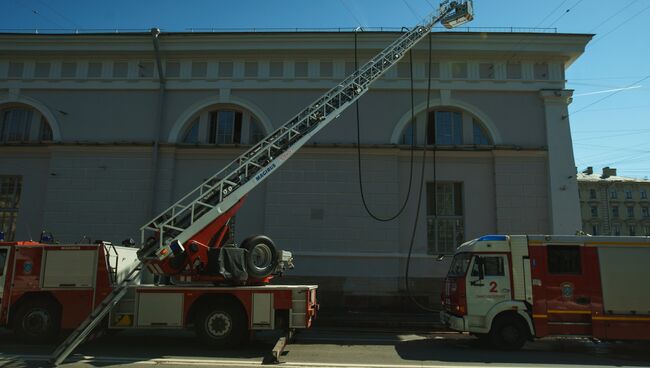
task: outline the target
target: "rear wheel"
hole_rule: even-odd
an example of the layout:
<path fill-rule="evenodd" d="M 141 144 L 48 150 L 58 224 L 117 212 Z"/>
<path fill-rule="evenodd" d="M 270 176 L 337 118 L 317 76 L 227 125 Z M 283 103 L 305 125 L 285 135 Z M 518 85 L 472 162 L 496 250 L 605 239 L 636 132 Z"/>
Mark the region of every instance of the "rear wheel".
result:
<path fill-rule="evenodd" d="M 195 320 L 195 328 L 197 336 L 203 342 L 214 347 L 220 348 L 235 347 L 242 345 L 246 340 L 249 334 L 246 314 L 240 305 L 233 301 L 225 300 L 211 302 L 200 308 Z"/>
<path fill-rule="evenodd" d="M 52 301 L 45 299 L 34 299 L 26 302 L 19 307 L 15 315 L 13 323 L 14 330 L 18 338 L 27 343 L 43 343 L 51 341 L 57 336 L 60 331 L 60 310 L 57 304 Z"/>
<path fill-rule="evenodd" d="M 271 239 L 263 235 L 258 235 L 246 239 L 242 242 L 241 247 L 247 250 L 246 261 L 248 274 L 255 278 L 264 278 L 271 275 L 274 272 L 278 265 L 278 257 L 275 245 Z"/>
<path fill-rule="evenodd" d="M 507 315 L 498 318 L 494 321 L 489 334 L 492 346 L 498 349 L 505 350 L 517 350 L 522 348 L 529 336 L 529 332 L 521 319 L 515 316 Z"/>

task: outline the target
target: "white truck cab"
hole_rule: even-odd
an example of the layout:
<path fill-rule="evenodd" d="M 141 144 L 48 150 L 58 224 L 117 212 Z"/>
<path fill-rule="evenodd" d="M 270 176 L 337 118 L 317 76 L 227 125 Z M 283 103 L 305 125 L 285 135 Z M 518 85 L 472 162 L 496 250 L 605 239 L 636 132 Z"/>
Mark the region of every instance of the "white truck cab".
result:
<path fill-rule="evenodd" d="M 442 323 L 456 331 L 469 332 L 480 337 L 489 337 L 495 346 L 506 349 L 519 349 L 533 334 L 533 327 L 531 315 L 532 291 L 525 280 L 530 280 L 530 262 L 528 256 L 527 236 L 489 235 L 462 244 L 457 250 L 446 278 L 442 296 L 443 309 L 440 316 Z"/>

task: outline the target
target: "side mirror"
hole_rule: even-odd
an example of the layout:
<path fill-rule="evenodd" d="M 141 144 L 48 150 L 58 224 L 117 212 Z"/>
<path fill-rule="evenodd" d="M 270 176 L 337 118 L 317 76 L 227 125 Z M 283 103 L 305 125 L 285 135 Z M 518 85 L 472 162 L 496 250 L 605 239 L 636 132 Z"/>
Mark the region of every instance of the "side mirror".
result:
<path fill-rule="evenodd" d="M 439 254 L 436 259 L 436 261 L 441 261 L 447 256 L 444 254 Z"/>

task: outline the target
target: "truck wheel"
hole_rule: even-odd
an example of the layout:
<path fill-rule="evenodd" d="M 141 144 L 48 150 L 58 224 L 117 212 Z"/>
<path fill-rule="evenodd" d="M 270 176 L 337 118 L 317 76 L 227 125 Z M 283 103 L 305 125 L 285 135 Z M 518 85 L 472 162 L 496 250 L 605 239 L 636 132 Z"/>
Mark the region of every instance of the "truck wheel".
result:
<path fill-rule="evenodd" d="M 60 314 L 59 307 L 52 301 L 44 299 L 34 299 L 28 301 L 19 307 L 14 318 L 13 324 L 14 330 L 18 338 L 27 343 L 44 343 L 53 340 L 58 334 L 60 330 Z"/>
<path fill-rule="evenodd" d="M 248 336 L 247 317 L 241 306 L 231 301 L 226 300 L 208 304 L 199 310 L 195 320 L 195 327 L 196 333 L 200 340 L 211 346 L 219 348 L 236 347 L 244 343 Z"/>
<path fill-rule="evenodd" d="M 261 279 L 271 275 L 278 265 L 278 255 L 274 244 L 272 240 L 266 236 L 262 235 L 258 235 L 245 239 L 240 246 L 248 251 L 246 256 L 247 270 L 250 276 Z"/>
<path fill-rule="evenodd" d="M 492 346 L 498 349 L 505 350 L 517 350 L 522 348 L 528 338 L 528 332 L 526 328 L 518 317 L 507 315 L 509 316 L 503 316 L 495 320 L 489 333 Z"/>

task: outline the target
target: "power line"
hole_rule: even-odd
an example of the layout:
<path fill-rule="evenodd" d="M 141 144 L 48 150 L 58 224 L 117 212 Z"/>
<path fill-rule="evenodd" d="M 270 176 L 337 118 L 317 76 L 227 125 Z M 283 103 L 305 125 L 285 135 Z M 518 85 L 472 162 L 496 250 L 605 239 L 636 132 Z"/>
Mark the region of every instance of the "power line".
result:
<path fill-rule="evenodd" d="M 635 18 L 639 16 L 649 9 L 650 9 L 650 5 L 638 12 L 624 21 L 608 32 L 599 37 L 593 41 L 591 43 L 592 46 L 597 43 L 601 41 L 601 40 L 622 27 L 631 21 Z"/>
<path fill-rule="evenodd" d="M 569 8 L 553 22 L 548 26 L 551 27 L 555 24 L 560 20 L 573 9 L 577 6 L 582 2 L 585 0 L 579 0 L 579 1 Z"/>
<path fill-rule="evenodd" d="M 79 27 L 76 23 L 66 16 L 58 11 L 54 8 L 47 4 L 43 1 L 41 0 L 37 0 L 39 3 L 45 6 L 51 10 L 60 17 L 62 18 L 73 25 L 77 28 L 79 28 Z"/>
<path fill-rule="evenodd" d="M 415 17 L 418 21 L 422 20 L 423 19 L 407 1 L 408 0 L 402 0 L 404 3 Z"/>
<path fill-rule="evenodd" d="M 544 17 L 535 27 L 535 28 L 539 27 L 553 14 L 565 4 L 568 0 L 563 0 L 560 4 Z"/>
<path fill-rule="evenodd" d="M 343 6 L 357 23 L 359 27 L 363 27 L 363 25 L 360 21 L 348 6 L 346 5 L 344 0 L 340 0 L 340 2 Z"/>
<path fill-rule="evenodd" d="M 592 33 L 603 25 L 611 20 L 627 9 L 633 4 L 637 2 L 639 0 L 632 0 L 632 1 L 622 8 L 617 12 L 613 15 L 608 17 L 596 26 L 589 31 L 589 33 Z"/>
<path fill-rule="evenodd" d="M 20 0 L 16 0 L 16 4 L 21 7 L 28 10 L 32 13 L 41 17 L 51 23 L 62 29 L 65 28 L 65 27 L 46 16 L 33 8 L 32 7 L 27 5 L 23 5 L 21 1 Z"/>
<path fill-rule="evenodd" d="M 581 112 L 590 107 L 601 102 L 602 101 L 615 95 L 623 91 L 621 89 L 610 94 L 605 96 L 590 104 L 572 113 L 571 116 L 573 116 L 578 113 Z M 650 74 L 641 79 L 625 87 L 630 87 L 638 84 L 650 78 Z"/>

